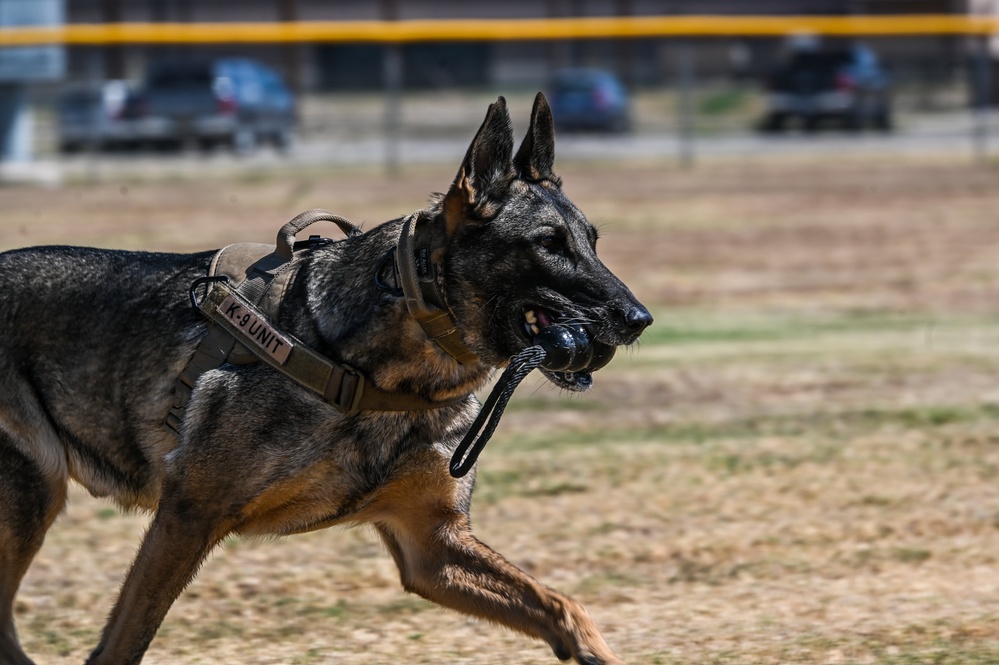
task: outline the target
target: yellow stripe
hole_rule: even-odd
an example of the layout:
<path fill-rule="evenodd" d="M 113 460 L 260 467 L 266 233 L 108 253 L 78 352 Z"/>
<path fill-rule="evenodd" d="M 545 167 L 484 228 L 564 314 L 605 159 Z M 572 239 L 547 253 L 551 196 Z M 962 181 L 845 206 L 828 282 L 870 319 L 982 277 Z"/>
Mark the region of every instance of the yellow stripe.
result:
<path fill-rule="evenodd" d="M 156 23 L 72 24 L 59 27 L 29 27 L 0 29 L 0 47 L 48 44 L 91 45 L 120 44 L 145 44 L 339 42 L 402 43 L 428 41 L 478 41 L 666 37 L 779 36 L 797 33 L 809 33 L 842 36 L 971 35 L 999 34 L 999 18 L 961 15 L 896 15 L 892 16 L 669 16 L 526 19 L 465 19 L 386 21 L 328 21 L 253 23 Z"/>

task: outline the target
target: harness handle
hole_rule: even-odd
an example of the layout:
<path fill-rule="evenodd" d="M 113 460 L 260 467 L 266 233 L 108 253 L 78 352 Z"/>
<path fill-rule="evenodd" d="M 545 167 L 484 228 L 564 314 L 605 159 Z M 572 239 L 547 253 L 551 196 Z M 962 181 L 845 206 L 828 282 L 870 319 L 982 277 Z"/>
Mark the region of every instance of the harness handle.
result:
<path fill-rule="evenodd" d="M 361 234 L 361 230 L 346 218 L 321 208 L 307 210 L 282 226 L 277 236 L 275 254 L 280 258 L 289 262 L 293 257 L 293 252 L 296 234 L 317 221 L 326 221 L 335 223 L 348 237 Z"/>

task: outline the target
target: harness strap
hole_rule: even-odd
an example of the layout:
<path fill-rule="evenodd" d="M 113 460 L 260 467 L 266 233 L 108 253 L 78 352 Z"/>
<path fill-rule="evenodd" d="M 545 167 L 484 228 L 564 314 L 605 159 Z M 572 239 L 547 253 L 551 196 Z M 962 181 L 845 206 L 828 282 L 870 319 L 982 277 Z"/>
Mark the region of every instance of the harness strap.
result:
<path fill-rule="evenodd" d="M 198 378 L 204 373 L 223 365 L 236 345 L 236 339 L 218 325 L 210 324 L 207 335 L 198 346 L 193 356 L 174 384 L 174 405 L 170 410 L 164 423 L 168 430 L 179 436 L 185 411 Z"/>
<path fill-rule="evenodd" d="M 396 254 L 398 282 L 403 291 L 407 307 L 411 316 L 420 324 L 427 336 L 435 342 L 458 362 L 464 365 L 476 362 L 479 357 L 469 350 L 450 310 L 437 291 L 436 281 L 439 267 L 427 257 L 423 272 L 424 280 L 418 275 L 416 261 L 415 237 L 419 214 L 418 212 L 406 218 L 400 237 Z M 440 306 L 427 306 L 427 295 L 438 301 Z M 424 284 L 430 293 L 424 294 Z"/>
<path fill-rule="evenodd" d="M 207 334 L 198 345 L 192 357 L 179 376 L 174 387 L 174 404 L 167 415 L 164 423 L 167 429 L 179 436 L 185 412 L 195 385 L 202 374 L 226 363 L 247 364 L 257 362 L 257 357 L 221 326 L 210 320 Z M 256 305 L 262 304 L 276 275 L 271 272 L 280 267 L 281 263 L 273 261 L 273 248 L 265 245 L 247 243 L 226 246 L 213 256 L 208 272 L 208 279 L 227 279 L 238 283 L 246 298 Z M 275 309 L 293 273 L 284 271 L 281 287 L 267 301 Z M 287 268 L 293 264 L 284 264 Z"/>
<path fill-rule="evenodd" d="M 227 334 L 237 339 L 260 359 L 265 361 L 299 384 L 316 394 L 345 414 L 350 415 L 362 410 L 403 411 L 435 409 L 464 400 L 466 396 L 440 401 L 433 401 L 414 394 L 383 391 L 367 381 L 364 375 L 347 365 L 335 362 L 316 352 L 291 335 L 277 330 L 262 312 L 228 284 L 215 284 L 210 293 L 199 304 L 200 311 Z"/>
<path fill-rule="evenodd" d="M 364 376 L 349 366 L 333 362 L 272 325 L 266 313 L 276 313 L 286 290 L 298 268 L 293 254 L 299 247 L 295 242 L 295 234 L 316 221 L 333 221 L 350 237 L 361 231 L 346 219 L 322 209 L 313 209 L 300 214 L 280 229 L 275 247 L 251 244 L 230 245 L 216 253 L 211 262 L 207 276 L 196 281 L 191 290 L 193 304 L 209 320 L 208 331 L 175 383 L 175 401 L 164 422 L 167 429 L 179 437 L 186 408 L 195 385 L 202 374 L 226 364 L 250 364 L 264 360 L 344 413 L 351 414 L 361 410 L 402 411 L 435 409 L 462 401 L 465 396 L 442 401 L 432 401 L 414 394 L 383 391 L 366 380 Z M 213 284 L 200 303 L 196 301 L 195 286 L 209 281 Z"/>

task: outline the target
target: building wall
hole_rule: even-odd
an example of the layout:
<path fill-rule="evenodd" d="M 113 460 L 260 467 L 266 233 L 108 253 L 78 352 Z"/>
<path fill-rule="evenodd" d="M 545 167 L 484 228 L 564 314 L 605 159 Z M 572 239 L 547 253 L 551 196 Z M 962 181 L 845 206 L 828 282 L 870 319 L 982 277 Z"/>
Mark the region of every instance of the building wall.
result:
<path fill-rule="evenodd" d="M 736 14 L 823 14 L 966 11 L 967 0 L 716 0 L 504 0 L 500 2 L 437 0 L 382 0 L 366 2 L 351 0 L 67 0 L 67 18 L 69 22 L 134 21 L 272 21 L 294 16 L 301 20 L 356 20 L 438 18 L 501 18 L 554 16 Z M 516 42 L 407 45 L 403 47 L 403 84 L 409 87 L 500 86 L 541 86 L 557 68 L 580 65 L 614 68 L 630 85 L 658 85 L 670 82 L 675 74 L 676 40 L 647 39 L 630 41 L 586 40 L 571 42 Z M 120 47 L 103 49 L 75 48 L 69 51 L 70 76 L 76 78 L 111 77 L 139 80 L 149 62 L 162 58 L 207 57 L 218 54 L 256 56 L 283 71 L 297 89 L 377 89 L 383 85 L 384 48 L 373 45 L 310 44 L 287 46 L 241 45 L 206 47 Z M 781 52 L 782 39 L 699 39 L 695 45 L 698 77 L 761 76 Z M 962 59 L 963 44 L 957 39 L 934 38 L 873 40 L 887 61 L 905 77 L 948 77 Z"/>
<path fill-rule="evenodd" d="M 461 17 L 468 18 L 495 18 L 632 14 L 637 15 L 688 14 L 842 14 L 854 11 L 856 0 L 686 0 L 507 0 L 501 2 L 438 0 L 383 0 L 364 2 L 353 0 L 67 0 L 68 21 L 73 22 L 95 22 L 103 20 L 110 10 L 128 21 L 172 20 L 181 21 L 260 21 L 280 20 L 287 7 L 294 7 L 300 19 L 347 20 L 379 19 L 391 11 L 400 19 Z M 948 0 L 923 0 L 940 4 Z M 868 0 L 867 4 L 875 4 L 879 0 Z"/>

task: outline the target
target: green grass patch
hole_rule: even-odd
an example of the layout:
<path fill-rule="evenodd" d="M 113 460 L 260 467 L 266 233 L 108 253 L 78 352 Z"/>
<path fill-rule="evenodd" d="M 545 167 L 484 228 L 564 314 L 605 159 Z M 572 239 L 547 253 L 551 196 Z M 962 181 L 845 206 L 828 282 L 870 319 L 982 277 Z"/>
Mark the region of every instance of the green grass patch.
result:
<path fill-rule="evenodd" d="M 547 469 L 540 465 L 528 471 L 520 469 L 494 469 L 483 467 L 479 470 L 475 497 L 476 505 L 488 505 L 510 496 L 533 497 L 552 497 L 561 495 L 585 493 L 590 490 L 589 485 L 577 479 L 565 479 L 565 472 L 554 469 Z"/>
<path fill-rule="evenodd" d="M 808 449 L 801 454 L 775 453 L 764 451 L 728 452 L 709 455 L 707 461 L 709 469 L 720 471 L 727 475 L 732 475 L 760 470 L 773 471 L 792 469 L 806 463 L 815 463 L 822 464 L 830 462 L 839 456 L 839 451 L 836 447 L 819 445 Z"/>
<path fill-rule="evenodd" d="M 569 411 L 579 413 L 597 413 L 613 411 L 614 405 L 601 400 L 589 399 L 585 396 L 570 394 L 552 394 L 554 395 L 535 396 L 512 400 L 508 405 L 507 409 L 512 411 L 527 412 L 544 412 L 556 409 L 560 411 Z"/>
<path fill-rule="evenodd" d="M 526 490 L 520 493 L 523 496 L 530 496 L 548 497 L 566 494 L 572 494 L 583 493 L 589 490 L 589 487 L 585 484 L 574 482 L 559 482 L 536 488 Z"/>
<path fill-rule="evenodd" d="M 192 625 L 196 639 L 210 642 L 230 638 L 242 638 L 245 634 L 247 630 L 247 626 L 243 624 L 223 620 L 200 623 L 196 625 Z"/>
<path fill-rule="evenodd" d="M 414 615 L 428 610 L 437 609 L 437 606 L 419 597 L 411 595 L 402 595 L 397 599 L 390 602 L 378 605 L 375 609 L 376 613 L 382 615 Z"/>
<path fill-rule="evenodd" d="M 319 662 L 323 662 L 326 658 L 321 650 L 316 648 L 309 648 L 305 654 L 295 657 L 292 661 L 292 665 L 310 665 Z"/>
<path fill-rule="evenodd" d="M 584 595 L 592 595 L 604 590 L 636 587 L 641 585 L 642 580 L 636 576 L 623 573 L 608 573 L 587 576 L 578 583 L 573 593 Z"/>
<path fill-rule="evenodd" d="M 932 552 L 924 548 L 902 547 L 892 549 L 890 557 L 899 562 L 916 564 L 924 562 L 928 560 L 932 557 Z"/>
<path fill-rule="evenodd" d="M 732 343 L 802 339 L 821 335 L 881 332 L 922 331 L 938 325 L 929 316 L 906 315 L 875 312 L 834 312 L 829 314 L 812 316 L 797 316 L 780 313 L 769 315 L 720 315 L 710 312 L 672 311 L 657 311 L 655 324 L 643 334 L 640 345 L 722 343 Z M 983 323 L 995 326 L 996 322 L 991 320 Z M 953 321 L 946 325 L 956 325 L 964 322 Z"/>
<path fill-rule="evenodd" d="M 520 432 L 514 435 L 504 435 L 499 431 L 495 437 L 500 447 L 512 449 L 556 449 L 568 446 L 593 445 L 616 445 L 622 443 L 704 443 L 709 441 L 739 439 L 749 440 L 761 437 L 794 437 L 814 436 L 835 439 L 845 439 L 887 428 L 926 430 L 956 424 L 999 422 L 999 404 L 984 403 L 979 405 L 934 405 L 894 408 L 872 408 L 814 413 L 768 414 L 715 422 L 696 421 L 671 423 L 649 428 L 594 428 L 533 435 Z M 509 482 L 519 482 L 522 471 L 502 471 L 510 475 Z M 738 465 L 737 460 L 730 463 Z"/>
<path fill-rule="evenodd" d="M 849 639 L 836 639 L 817 636 L 790 641 L 779 649 L 750 654 L 727 650 L 719 652 L 680 656 L 670 653 L 656 653 L 643 656 L 642 661 L 658 665 L 686 665 L 692 661 L 708 665 L 775 665 L 823 663 L 838 663 L 842 665 L 996 665 L 999 661 L 999 644 L 992 641 L 978 642 L 968 640 L 940 638 L 925 644 L 869 643 L 860 645 Z"/>
<path fill-rule="evenodd" d="M 939 647 L 922 652 L 918 652 L 891 654 L 885 654 L 873 661 L 875 665 L 996 665 L 999 661 L 999 646 L 962 646 L 957 648 L 953 645 L 942 643 Z"/>
<path fill-rule="evenodd" d="M 698 106 L 701 114 L 710 115 L 720 115 L 727 114 L 739 111 L 746 105 L 748 97 L 746 91 L 733 88 L 730 88 L 705 95 L 700 100 Z"/>
<path fill-rule="evenodd" d="M 318 605 L 308 604 L 303 606 L 298 613 L 305 616 L 317 616 L 335 618 L 341 618 L 347 616 L 351 608 L 345 600 L 341 599 L 335 605 Z"/>

